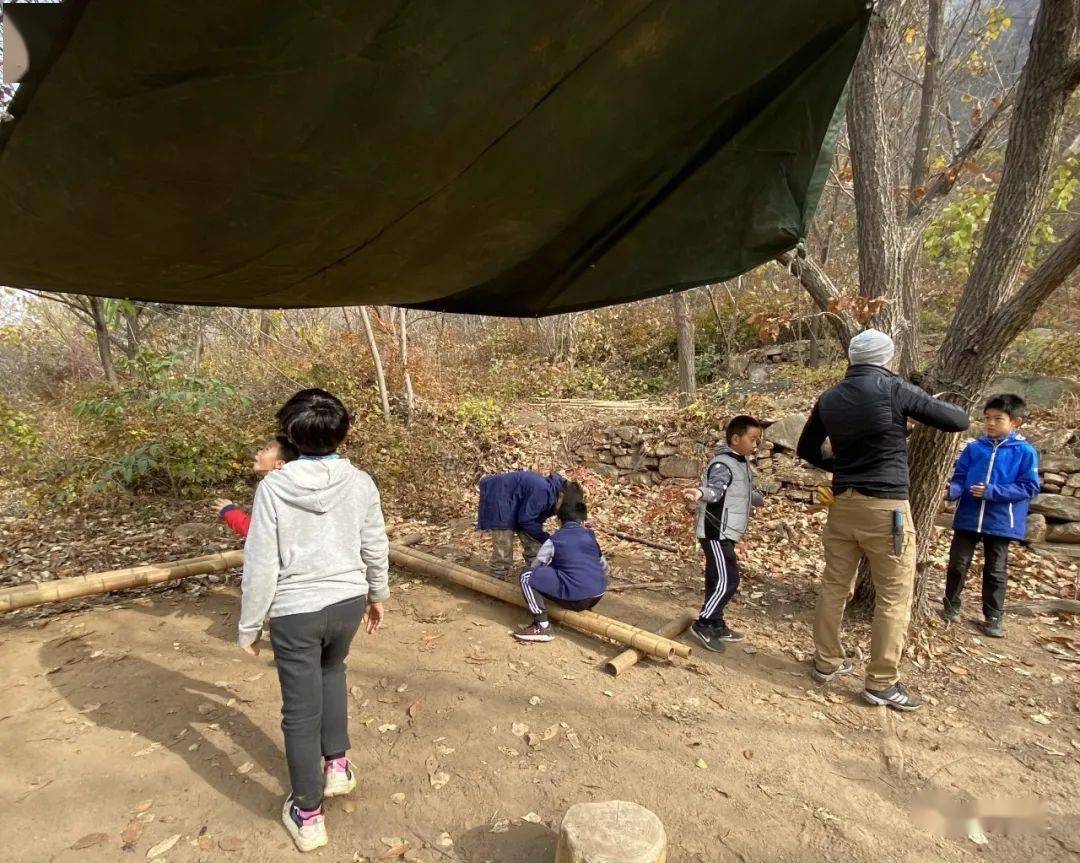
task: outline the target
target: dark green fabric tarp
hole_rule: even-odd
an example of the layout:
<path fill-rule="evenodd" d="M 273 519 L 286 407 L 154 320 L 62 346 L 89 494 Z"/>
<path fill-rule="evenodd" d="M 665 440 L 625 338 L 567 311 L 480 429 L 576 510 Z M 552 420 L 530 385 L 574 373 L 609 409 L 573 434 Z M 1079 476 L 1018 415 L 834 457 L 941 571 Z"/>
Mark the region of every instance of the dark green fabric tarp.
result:
<path fill-rule="evenodd" d="M 833 121 L 869 15 L 865 0 L 683 0 L 596 0 L 389 2 L 385 0 L 68 0 L 47 57 L 37 53 L 0 137 L 0 285 L 171 302 L 253 306 L 315 306 L 383 303 L 499 315 L 543 315 L 627 301 L 726 279 L 796 245 L 807 229 L 831 157 Z"/>

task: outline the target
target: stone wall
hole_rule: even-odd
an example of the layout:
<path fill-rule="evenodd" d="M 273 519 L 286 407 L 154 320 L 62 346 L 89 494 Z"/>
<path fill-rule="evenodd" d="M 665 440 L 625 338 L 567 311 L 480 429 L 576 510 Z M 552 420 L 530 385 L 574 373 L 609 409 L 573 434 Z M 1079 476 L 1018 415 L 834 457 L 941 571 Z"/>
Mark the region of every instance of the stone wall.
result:
<path fill-rule="evenodd" d="M 589 441 L 574 448 L 573 452 L 583 465 L 604 478 L 629 484 L 648 486 L 670 481 L 686 485 L 696 485 L 717 442 L 711 439 L 658 435 L 642 426 L 620 425 L 596 432 Z M 794 445 L 806 416 L 792 415 L 768 428 L 757 457 L 758 486 L 767 493 L 783 495 L 802 502 L 813 502 L 815 488 L 828 482 L 826 473 L 800 465 L 793 453 Z M 793 438 L 789 430 L 797 424 Z"/>
<path fill-rule="evenodd" d="M 648 486 L 667 481 L 688 485 L 697 483 L 716 442 L 712 439 L 683 437 L 661 434 L 643 425 L 619 425 L 600 430 L 571 450 L 580 463 L 611 481 Z M 1037 447 L 1050 453 L 1040 456 L 1040 474 L 1044 491 L 1031 503 L 1027 539 L 1032 542 L 1054 546 L 1056 551 L 1080 557 L 1080 441 L 1075 432 L 1058 430 L 1033 439 Z M 806 418 L 803 414 L 792 414 L 773 423 L 766 429 L 756 462 L 759 486 L 765 493 L 778 494 L 803 503 L 814 503 L 816 488 L 829 483 L 827 474 L 806 466 L 795 457 L 794 450 Z M 942 518 L 942 525 L 951 524 L 951 519 Z"/>

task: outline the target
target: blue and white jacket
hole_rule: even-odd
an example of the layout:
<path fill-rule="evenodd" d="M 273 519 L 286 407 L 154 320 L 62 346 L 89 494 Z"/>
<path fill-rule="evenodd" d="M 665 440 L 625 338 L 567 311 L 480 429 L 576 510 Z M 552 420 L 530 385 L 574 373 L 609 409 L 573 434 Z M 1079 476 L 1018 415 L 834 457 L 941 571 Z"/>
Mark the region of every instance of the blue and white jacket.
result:
<path fill-rule="evenodd" d="M 1015 431 L 1002 439 L 984 436 L 968 444 L 957 461 L 949 489 L 948 500 L 960 500 L 953 521 L 954 529 L 971 531 L 1019 540 L 1025 539 L 1029 501 L 1040 492 L 1037 450 L 1021 435 Z M 986 486 L 983 499 L 975 498 L 970 491 L 971 487 L 980 483 Z"/>

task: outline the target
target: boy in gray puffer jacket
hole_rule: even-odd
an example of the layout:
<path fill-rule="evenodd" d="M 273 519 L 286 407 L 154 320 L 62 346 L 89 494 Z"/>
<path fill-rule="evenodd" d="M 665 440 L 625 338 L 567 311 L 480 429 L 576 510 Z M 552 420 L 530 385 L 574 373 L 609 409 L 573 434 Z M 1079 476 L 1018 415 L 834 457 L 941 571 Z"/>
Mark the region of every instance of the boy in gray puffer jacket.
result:
<path fill-rule="evenodd" d="M 691 633 L 707 650 L 723 651 L 725 642 L 742 640 L 743 634 L 729 628 L 724 619 L 724 609 L 739 587 L 740 579 L 735 547 L 748 527 L 751 509 L 762 502 L 760 494 L 753 489 L 754 477 L 747 458 L 756 452 L 762 433 L 762 424 L 751 416 L 741 415 L 733 418 L 727 425 L 725 432 L 726 443 L 719 445 L 705 472 L 701 486 L 684 492 L 688 501 L 697 502 L 696 534 L 705 555 L 706 565 L 705 577 L 706 597 L 697 621 L 691 626 Z"/>

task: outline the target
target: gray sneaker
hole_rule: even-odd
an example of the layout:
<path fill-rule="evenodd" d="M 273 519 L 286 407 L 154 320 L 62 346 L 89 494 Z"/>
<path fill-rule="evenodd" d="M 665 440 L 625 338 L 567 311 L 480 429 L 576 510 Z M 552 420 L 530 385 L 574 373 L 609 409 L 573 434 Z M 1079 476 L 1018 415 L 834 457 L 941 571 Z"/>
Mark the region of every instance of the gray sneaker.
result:
<path fill-rule="evenodd" d="M 830 682 L 838 676 L 843 676 L 852 674 L 854 670 L 853 665 L 850 660 L 844 659 L 838 667 L 830 672 L 822 672 L 815 666 L 812 672 L 812 677 L 818 684 L 825 684 Z"/>
<path fill-rule="evenodd" d="M 864 689 L 863 697 L 870 705 L 883 706 L 893 709 L 906 712 L 920 709 L 924 705 L 921 700 L 907 691 L 903 684 L 898 682 L 884 690 L 876 690 Z"/>
<path fill-rule="evenodd" d="M 1005 638 L 1005 633 L 1003 625 L 1003 619 L 999 617 L 987 618 L 983 630 L 988 637 L 999 638 Z"/>

